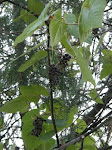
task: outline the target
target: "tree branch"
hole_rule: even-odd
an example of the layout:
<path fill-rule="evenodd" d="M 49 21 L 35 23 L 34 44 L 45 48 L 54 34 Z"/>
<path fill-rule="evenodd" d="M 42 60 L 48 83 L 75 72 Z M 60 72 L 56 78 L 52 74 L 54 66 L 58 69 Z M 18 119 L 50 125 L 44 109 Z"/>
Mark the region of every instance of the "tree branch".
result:
<path fill-rule="evenodd" d="M 0 3 L 1 4 L 4 2 L 8 2 L 21 8 L 25 10 L 26 10 L 32 14 L 36 17 L 38 18 L 39 15 L 38 15 L 33 12 L 31 12 L 31 10 L 26 7 L 23 6 L 18 3 L 14 2 L 10 0 L 1 0 Z"/>
<path fill-rule="evenodd" d="M 70 145 L 74 144 L 80 141 L 85 138 L 83 135 L 79 137 L 75 139 L 74 139 L 71 141 L 63 145 L 59 148 L 56 150 L 63 150 Z"/>
<path fill-rule="evenodd" d="M 107 107 L 106 106 L 112 98 L 112 86 L 110 86 L 109 89 L 105 95 L 102 100 L 104 103 L 102 104 L 95 104 L 94 108 L 87 114 L 83 117 L 85 118 L 83 118 L 86 123 L 86 124 L 90 124 L 91 122 L 99 111 L 103 108 Z M 111 78 L 111 75 L 110 76 Z M 109 81 L 109 78 L 108 79 Z"/>
<path fill-rule="evenodd" d="M 54 130 L 56 135 L 57 143 L 58 148 L 60 144 L 59 145 L 59 140 L 58 136 L 57 131 L 55 120 L 54 113 L 54 108 L 53 103 L 54 105 L 53 100 L 53 90 L 52 85 L 51 81 L 52 83 L 51 78 L 50 74 L 49 74 L 50 86 L 50 92 L 51 106 L 51 115 L 54 128 Z M 50 64 L 51 66 L 50 57 L 50 50 L 49 52 L 50 44 L 50 40 L 49 29 L 49 25 L 48 28 L 48 47 L 47 45 L 48 49 L 47 51 L 48 53 L 48 61 L 49 69 L 49 73 L 50 73 Z"/>

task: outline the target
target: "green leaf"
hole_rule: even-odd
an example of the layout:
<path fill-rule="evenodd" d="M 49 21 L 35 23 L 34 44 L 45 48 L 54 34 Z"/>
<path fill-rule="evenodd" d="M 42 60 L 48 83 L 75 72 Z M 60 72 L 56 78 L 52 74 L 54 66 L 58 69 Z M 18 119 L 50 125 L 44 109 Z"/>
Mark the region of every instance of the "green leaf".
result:
<path fill-rule="evenodd" d="M 3 150 L 3 143 L 0 143 L 0 150 Z"/>
<path fill-rule="evenodd" d="M 19 56 L 15 59 L 13 59 L 13 60 L 9 62 L 8 66 L 23 56 L 29 53 L 33 50 L 39 47 L 43 44 L 44 41 L 45 43 L 45 40 L 41 42 L 35 46 L 31 48 L 30 48 L 25 52 Z"/>
<path fill-rule="evenodd" d="M 79 150 L 80 147 L 75 145 L 70 145 L 65 149 L 68 150 Z"/>
<path fill-rule="evenodd" d="M 14 46 L 15 46 L 19 43 L 26 39 L 27 37 L 32 35 L 36 29 L 37 30 L 44 22 L 44 21 L 48 19 L 48 17 L 46 15 L 49 9 L 50 5 L 50 3 L 48 3 L 38 18 L 39 19 L 37 19 L 29 25 L 27 26 L 29 27 L 26 27 L 22 34 L 17 37 L 15 41 Z"/>
<path fill-rule="evenodd" d="M 80 49 L 78 49 L 75 47 L 74 46 L 75 53 L 77 60 L 78 64 L 79 64 L 81 71 L 82 74 L 85 81 L 89 81 L 90 82 L 95 86 L 95 82 L 92 76 L 92 74 L 90 70 L 86 61 L 82 55 L 80 51 Z"/>
<path fill-rule="evenodd" d="M 84 145 L 89 145 L 94 146 L 96 142 L 94 138 L 90 136 L 87 136 L 84 140 Z"/>
<path fill-rule="evenodd" d="M 55 18 L 51 20 L 50 26 L 49 31 L 50 29 L 50 35 L 51 39 L 52 47 L 56 46 L 61 40 L 64 35 L 65 30 L 66 32 L 67 26 L 65 23 L 64 19 L 62 19 L 61 14 L 62 13 L 60 9 L 55 13 L 54 17 Z"/>
<path fill-rule="evenodd" d="M 93 88 L 89 94 L 92 99 L 97 103 L 103 104 L 103 102 L 100 98 L 96 90 L 94 89 Z"/>
<path fill-rule="evenodd" d="M 34 119 L 36 119 L 36 114 L 38 117 L 39 113 L 39 110 L 33 110 L 25 114 L 23 118 L 22 119 L 23 123 L 22 132 L 22 136 L 25 143 L 26 149 L 29 150 L 33 150 L 38 147 L 38 146 L 42 144 L 43 145 L 46 141 L 46 143 L 51 139 L 54 134 L 53 126 L 48 124 L 49 123 L 44 122 L 42 127 L 42 131 L 40 135 L 40 136 L 37 137 L 33 135 L 31 135 L 32 129 L 34 129 L 33 122 Z"/>
<path fill-rule="evenodd" d="M 104 0 L 85 0 L 85 1 L 82 6 L 80 15 L 79 20 L 79 34 L 80 42 L 83 43 L 87 38 L 90 34 L 93 28 L 97 28 L 102 27 L 103 12 L 105 7 L 106 7 L 106 1 Z"/>
<path fill-rule="evenodd" d="M 75 37 L 75 38 L 79 38 L 78 27 L 78 25 L 69 25 L 67 29 L 69 33 Z"/>
<path fill-rule="evenodd" d="M 78 108 L 75 106 L 73 106 L 70 110 L 69 114 L 68 115 L 68 120 L 66 121 L 67 125 L 66 127 L 68 127 L 72 124 L 74 117 L 74 115 L 78 112 Z"/>
<path fill-rule="evenodd" d="M 102 69 L 100 77 L 100 79 L 104 78 L 109 75 L 112 74 L 112 69 L 109 68 L 112 68 L 112 51 L 108 50 L 109 49 L 104 49 L 103 51 L 102 49 L 102 54 L 103 52 L 101 59 L 101 60 L 103 63 Z"/>
<path fill-rule="evenodd" d="M 29 12 L 23 9 L 21 12 L 21 13 L 20 17 L 27 23 L 29 24 L 36 20 L 37 18 L 34 16 Z"/>
<path fill-rule="evenodd" d="M 42 144 L 43 141 L 38 139 L 36 136 L 31 135 L 31 132 L 34 127 L 33 124 L 33 120 L 36 118 L 35 113 L 38 117 L 39 111 L 37 110 L 33 110 L 29 112 L 24 115 L 22 119 L 23 124 L 22 129 L 22 135 L 25 145 L 26 149 L 29 150 L 34 150 L 38 145 Z"/>
<path fill-rule="evenodd" d="M 78 119 L 77 122 L 77 127 L 75 131 L 79 133 L 81 133 L 87 126 L 84 120 L 80 119 Z"/>
<path fill-rule="evenodd" d="M 20 86 L 20 91 L 23 96 L 32 97 L 36 97 L 37 95 L 37 97 L 41 95 L 48 96 L 48 92 L 47 89 L 42 86 L 38 85 L 31 85 L 27 86 Z"/>
<path fill-rule="evenodd" d="M 28 4 L 28 9 L 29 9 L 33 12 L 37 14 L 40 14 L 44 8 L 44 7 L 43 3 L 39 0 L 27 0 Z"/>
<path fill-rule="evenodd" d="M 66 51 L 74 57 L 75 54 L 73 49 L 71 45 L 70 44 L 70 43 L 66 37 L 67 36 L 63 36 L 62 40 L 61 38 L 61 43 L 66 49 Z"/>
<path fill-rule="evenodd" d="M 42 50 L 38 52 L 33 55 L 30 60 L 26 61 L 24 65 L 23 63 L 18 70 L 18 72 L 24 72 L 25 70 L 33 65 L 39 61 L 47 56 L 47 52 L 43 50 Z"/>
<path fill-rule="evenodd" d="M 27 111 L 28 106 L 26 102 L 24 101 L 26 101 L 26 97 L 22 96 L 19 96 L 19 97 L 10 101 L 5 103 L 0 109 L 0 112 L 14 113 L 20 111 L 18 112 L 23 112 Z"/>
<path fill-rule="evenodd" d="M 98 50 L 100 47 L 106 34 L 105 32 L 104 34 L 102 34 L 98 42 L 98 44 L 95 51 L 95 54 L 97 54 Z"/>
<path fill-rule="evenodd" d="M 102 68 L 103 68 L 101 72 L 100 79 L 102 79 L 111 74 L 112 74 L 112 69 L 109 68 L 112 68 L 112 62 L 108 62 L 108 63 L 103 64 Z"/>
<path fill-rule="evenodd" d="M 51 150 L 51 149 L 54 145 L 55 144 L 55 140 L 53 139 L 48 140 L 47 142 L 43 142 L 40 146 L 37 147 L 38 150 Z"/>
<path fill-rule="evenodd" d="M 70 34 L 77 38 L 79 37 L 78 30 L 78 25 L 68 25 L 67 29 Z M 69 24 L 72 23 L 72 24 L 76 22 L 77 20 L 74 14 L 69 13 L 65 13 L 64 16 L 65 21 Z"/>
<path fill-rule="evenodd" d="M 32 85 L 28 86 L 20 86 L 20 91 L 22 95 L 21 95 L 17 98 L 5 103 L 0 109 L 0 112 L 14 113 L 18 111 L 21 112 L 26 112 L 29 106 L 28 104 L 29 102 L 33 102 L 37 103 L 39 99 L 40 95 L 48 96 L 48 91 L 43 87 L 39 85 Z"/>
<path fill-rule="evenodd" d="M 84 145 L 84 150 L 96 150 L 98 149 L 94 146 L 90 145 Z"/>
<path fill-rule="evenodd" d="M 3 117 L 0 117 L 0 131 L 2 129 L 4 124 L 4 120 Z"/>
<path fill-rule="evenodd" d="M 68 23 L 75 23 L 76 22 L 76 18 L 74 14 L 70 13 L 66 13 L 64 14 L 64 18 L 67 24 Z"/>

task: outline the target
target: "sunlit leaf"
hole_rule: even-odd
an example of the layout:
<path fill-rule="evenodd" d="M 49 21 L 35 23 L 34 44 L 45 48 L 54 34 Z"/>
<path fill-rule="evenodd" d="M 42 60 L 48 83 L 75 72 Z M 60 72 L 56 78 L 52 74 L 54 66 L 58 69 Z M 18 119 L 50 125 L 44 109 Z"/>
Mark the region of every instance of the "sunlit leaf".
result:
<path fill-rule="evenodd" d="M 77 122 L 77 127 L 75 131 L 79 133 L 81 133 L 87 126 L 84 120 L 80 119 L 78 119 Z"/>
<path fill-rule="evenodd" d="M 40 147 L 42 143 L 43 144 L 51 139 L 54 134 L 54 131 L 52 127 L 48 123 L 44 122 L 43 125 L 42 129 L 43 129 L 41 133 L 40 132 L 40 136 L 37 137 L 33 135 L 31 135 L 32 129 L 34 129 L 33 122 L 33 121 L 36 117 L 36 114 L 38 117 L 39 111 L 37 110 L 33 110 L 25 114 L 22 120 L 23 121 L 22 134 L 23 139 L 25 143 L 26 148 L 29 150 L 33 150 L 40 145 Z M 51 127 L 48 127 L 49 126 Z"/>
<path fill-rule="evenodd" d="M 44 6 L 42 2 L 40 1 L 42 0 L 27 0 L 28 4 L 28 9 L 29 9 L 33 12 L 37 14 L 37 15 L 41 13 L 44 8 Z"/>
<path fill-rule="evenodd" d="M 29 24 L 36 20 L 37 18 L 34 16 L 29 12 L 23 9 L 21 12 L 21 17 L 25 22 Z"/>
<path fill-rule="evenodd" d="M 83 43 L 87 38 L 90 34 L 93 28 L 97 28 L 102 27 L 103 12 L 106 5 L 106 1 L 104 0 L 85 0 L 85 1 L 82 6 L 80 15 L 79 20 L 79 34 L 80 42 Z"/>
<path fill-rule="evenodd" d="M 64 19 L 62 19 L 61 14 L 62 13 L 60 9 L 55 13 L 54 17 L 55 18 L 51 20 L 50 26 L 49 30 L 50 28 L 50 35 L 51 39 L 52 47 L 56 46 L 61 40 L 64 35 L 65 30 L 66 32 L 67 25 L 65 23 Z"/>
<path fill-rule="evenodd" d="M 18 97 L 10 101 L 5 103 L 0 109 L 0 112 L 14 113 L 20 111 L 18 112 L 23 112 L 27 111 L 28 107 L 29 107 L 28 103 L 30 102 L 34 102 L 37 103 L 39 99 L 40 95 L 48 96 L 48 91 L 43 87 L 39 85 L 31 85 L 29 86 L 20 86 L 20 91 L 22 95 L 21 95 Z"/>
<path fill-rule="evenodd" d="M 97 103 L 99 103 L 103 104 L 103 101 L 101 100 L 99 95 L 95 89 L 92 89 L 90 93 L 89 94 L 93 100 Z"/>
<path fill-rule="evenodd" d="M 53 139 L 48 140 L 47 142 L 43 142 L 40 146 L 37 147 L 37 149 L 42 150 L 51 150 L 51 149 L 54 145 L 55 144 L 55 140 Z"/>
<path fill-rule="evenodd" d="M 85 81 L 89 81 L 90 82 L 94 85 L 95 85 L 95 82 L 92 76 L 92 74 L 85 59 L 84 58 L 81 53 L 80 50 L 75 47 L 74 49 L 75 51 L 76 58 L 81 70 L 81 72 Z"/>
<path fill-rule="evenodd" d="M 61 39 L 61 44 L 65 47 L 67 52 L 73 56 L 75 55 L 74 51 L 71 45 L 70 46 L 70 42 L 67 40 L 66 36 L 62 36 L 64 37 Z"/>
<path fill-rule="evenodd" d="M 10 101 L 5 103 L 0 109 L 0 112 L 14 113 L 20 111 L 18 112 L 23 112 L 27 111 L 27 109 L 29 105 L 27 105 L 26 99 L 27 98 L 23 96 L 19 96 L 19 97 Z"/>
<path fill-rule="evenodd" d="M 75 23 L 76 22 L 76 18 L 74 14 L 70 13 L 65 13 L 64 16 L 65 21 L 69 24 L 70 23 Z"/>
<path fill-rule="evenodd" d="M 38 62 L 42 59 L 46 57 L 47 56 L 47 52 L 42 50 L 34 54 L 31 58 L 31 59 L 26 61 L 24 65 L 23 63 L 18 70 L 18 72 L 24 72 L 25 70 L 33 65 Z"/>
<path fill-rule="evenodd" d="M 68 150 L 79 150 L 80 147 L 75 145 L 70 145 L 65 149 Z"/>
<path fill-rule="evenodd" d="M 32 35 L 36 29 L 37 30 L 44 22 L 44 21 L 48 19 L 48 17 L 46 15 L 49 9 L 50 5 L 50 3 L 48 3 L 38 18 L 38 19 L 35 20 L 35 21 L 28 25 L 28 27 L 26 27 L 24 31 L 23 30 L 22 34 L 17 37 L 15 41 L 14 46 L 15 46 L 19 43 L 26 39 L 27 37 Z"/>

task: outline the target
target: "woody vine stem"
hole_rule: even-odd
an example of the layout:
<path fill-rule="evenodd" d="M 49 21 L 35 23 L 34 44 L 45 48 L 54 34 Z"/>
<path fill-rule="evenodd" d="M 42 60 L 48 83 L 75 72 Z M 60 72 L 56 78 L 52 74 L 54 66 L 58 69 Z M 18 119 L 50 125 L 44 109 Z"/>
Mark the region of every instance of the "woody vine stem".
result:
<path fill-rule="evenodd" d="M 50 88 L 50 93 L 51 107 L 51 115 L 54 129 L 56 137 L 57 143 L 57 147 L 59 147 L 59 140 L 57 132 L 56 124 L 54 114 L 54 108 L 53 104 L 54 106 L 53 101 L 53 90 L 51 78 L 49 73 Z M 49 28 L 49 24 L 48 26 L 48 39 L 47 48 L 48 58 L 49 72 L 50 74 L 50 68 L 51 64 L 50 59 L 50 39 Z"/>

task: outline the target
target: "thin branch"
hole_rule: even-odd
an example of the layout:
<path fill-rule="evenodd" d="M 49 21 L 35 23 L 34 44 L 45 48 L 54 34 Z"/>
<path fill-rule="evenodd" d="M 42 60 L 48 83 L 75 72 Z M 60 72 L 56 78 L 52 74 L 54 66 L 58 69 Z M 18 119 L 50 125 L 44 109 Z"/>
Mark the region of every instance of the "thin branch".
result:
<path fill-rule="evenodd" d="M 53 95 L 53 91 L 52 87 L 50 74 L 49 73 L 50 87 L 50 92 L 51 106 L 51 115 L 54 128 L 54 130 L 56 135 L 57 143 L 58 148 L 60 144 L 59 145 L 59 140 L 58 136 L 57 131 L 55 120 L 54 113 L 54 108 Z M 49 71 L 50 73 L 50 64 L 51 66 L 50 57 L 50 50 L 49 52 L 50 44 L 50 39 L 49 30 L 49 26 L 48 28 L 48 47 L 47 45 L 48 49 L 47 51 L 48 53 L 48 59 Z"/>
<path fill-rule="evenodd" d="M 74 139 L 71 141 L 63 145 L 59 148 L 56 150 L 63 150 L 70 145 L 74 144 L 80 141 L 85 138 L 83 135 L 79 137 L 75 139 Z"/>
<path fill-rule="evenodd" d="M 38 18 L 39 15 L 34 13 L 35 12 L 31 12 L 31 10 L 26 7 L 23 6 L 18 3 L 14 2 L 10 0 L 4 0 L 0 1 L 0 5 L 1 4 L 4 2 L 8 2 L 21 8 L 25 10 L 26 10 L 32 14 L 36 17 Z"/>
<path fill-rule="evenodd" d="M 104 12 L 106 12 L 112 10 L 111 6 L 109 9 L 104 10 Z"/>

